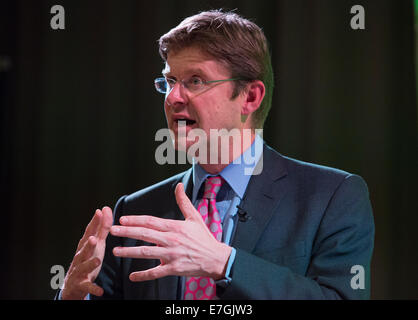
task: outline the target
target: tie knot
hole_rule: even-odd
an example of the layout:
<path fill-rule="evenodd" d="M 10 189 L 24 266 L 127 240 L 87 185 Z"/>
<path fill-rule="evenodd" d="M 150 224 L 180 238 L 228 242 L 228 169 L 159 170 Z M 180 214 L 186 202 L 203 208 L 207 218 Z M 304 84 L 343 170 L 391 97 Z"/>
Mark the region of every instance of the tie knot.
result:
<path fill-rule="evenodd" d="M 205 186 L 203 198 L 208 199 L 216 199 L 216 196 L 222 185 L 224 180 L 219 176 L 214 176 L 216 177 L 210 177 L 206 179 Z"/>

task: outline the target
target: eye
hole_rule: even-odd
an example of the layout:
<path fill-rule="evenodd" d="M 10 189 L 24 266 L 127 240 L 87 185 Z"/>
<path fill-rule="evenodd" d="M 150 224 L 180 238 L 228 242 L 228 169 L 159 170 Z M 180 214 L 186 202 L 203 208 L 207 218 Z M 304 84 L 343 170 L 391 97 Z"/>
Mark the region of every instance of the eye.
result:
<path fill-rule="evenodd" d="M 192 76 L 194 77 L 189 78 L 185 83 L 188 89 L 192 90 L 196 90 L 201 88 L 202 87 L 204 83 L 202 79 L 201 78 L 197 76 Z"/>

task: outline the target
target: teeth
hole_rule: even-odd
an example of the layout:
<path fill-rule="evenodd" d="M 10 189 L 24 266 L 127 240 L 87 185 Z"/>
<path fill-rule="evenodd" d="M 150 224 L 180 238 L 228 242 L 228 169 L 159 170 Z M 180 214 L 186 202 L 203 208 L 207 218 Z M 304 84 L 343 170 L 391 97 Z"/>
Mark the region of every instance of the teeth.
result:
<path fill-rule="evenodd" d="M 181 122 L 186 122 L 186 124 L 193 124 L 196 122 L 194 120 L 186 119 L 180 119 L 176 120 L 178 122 L 183 121 Z"/>

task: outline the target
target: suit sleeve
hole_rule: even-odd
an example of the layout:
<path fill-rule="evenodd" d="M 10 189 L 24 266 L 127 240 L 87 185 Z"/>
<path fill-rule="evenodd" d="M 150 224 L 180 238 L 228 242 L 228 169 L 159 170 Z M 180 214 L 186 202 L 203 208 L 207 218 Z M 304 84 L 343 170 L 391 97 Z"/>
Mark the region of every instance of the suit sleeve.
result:
<path fill-rule="evenodd" d="M 370 299 L 370 265 L 374 241 L 374 223 L 367 185 L 361 177 L 354 175 L 348 175 L 338 187 L 331 198 L 322 217 L 313 246 L 307 273 L 303 275 L 293 272 L 290 268 L 276 264 L 239 249 L 237 249 L 235 260 L 232 270 L 232 280 L 227 288 L 220 290 L 219 298 L 225 299 Z M 364 288 L 351 285 L 357 273 L 352 273 L 352 266 L 361 266 L 365 272 L 358 277 L 364 276 Z"/>
<path fill-rule="evenodd" d="M 121 274 L 122 266 L 122 259 L 114 256 L 112 251 L 115 246 L 121 246 L 121 238 L 112 236 L 110 233 L 106 240 L 106 245 L 105 254 L 101 270 L 95 282 L 95 283 L 103 288 L 104 294 L 100 297 L 90 295 L 90 300 L 109 299 L 116 299 L 118 300 L 123 299 L 123 282 Z M 123 204 L 126 196 L 120 198 L 116 204 L 113 212 L 114 224 L 118 224 L 119 219 L 122 215 L 123 211 Z"/>

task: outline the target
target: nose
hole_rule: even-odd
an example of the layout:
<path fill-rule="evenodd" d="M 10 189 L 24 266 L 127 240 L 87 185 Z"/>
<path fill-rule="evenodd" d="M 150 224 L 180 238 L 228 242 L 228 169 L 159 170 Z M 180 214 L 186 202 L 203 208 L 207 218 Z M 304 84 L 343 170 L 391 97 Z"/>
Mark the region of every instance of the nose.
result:
<path fill-rule="evenodd" d="M 183 87 L 180 82 L 177 82 L 172 89 L 168 92 L 166 97 L 165 100 L 168 106 L 172 106 L 174 107 L 178 105 L 184 105 L 187 101 L 187 96 Z"/>

